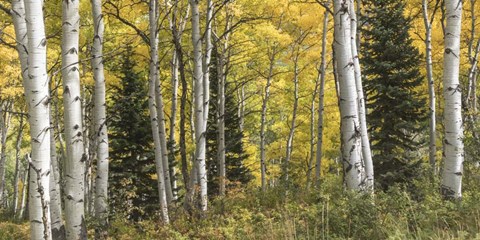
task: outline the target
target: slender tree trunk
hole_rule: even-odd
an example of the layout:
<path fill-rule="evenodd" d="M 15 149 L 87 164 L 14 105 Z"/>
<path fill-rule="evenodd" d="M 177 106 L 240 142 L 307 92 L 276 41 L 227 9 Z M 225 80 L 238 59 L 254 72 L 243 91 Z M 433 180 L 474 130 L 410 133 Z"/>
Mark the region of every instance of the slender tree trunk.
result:
<path fill-rule="evenodd" d="M 340 92 L 341 133 L 342 145 L 342 159 L 344 167 L 344 177 L 347 188 L 354 190 L 364 190 L 365 179 L 364 175 L 365 171 L 362 158 L 361 149 L 361 126 L 359 122 L 358 109 L 358 97 L 355 82 L 355 71 L 353 62 L 351 38 L 351 20 L 349 14 L 349 10 L 352 6 L 350 0 L 334 0 L 335 26 L 335 50 L 338 67 L 338 72 Z"/>
<path fill-rule="evenodd" d="M 207 209 L 207 177 L 205 160 L 206 146 L 206 137 L 205 135 L 208 116 L 209 94 L 209 73 L 210 56 L 212 48 L 211 39 L 211 20 L 213 12 L 213 4 L 211 0 L 208 1 L 207 18 L 207 24 L 205 36 L 206 46 L 206 53 L 204 59 L 202 52 L 202 41 L 200 31 L 200 22 L 199 3 L 195 0 L 190 0 L 192 15 L 192 40 L 194 51 L 194 57 L 193 61 L 194 65 L 193 76 L 194 80 L 195 110 L 195 138 L 196 144 L 195 155 L 200 188 L 200 208 L 204 213 Z"/>
<path fill-rule="evenodd" d="M 28 82 L 28 46 L 27 25 L 26 21 L 24 1 L 22 0 L 12 0 L 11 3 L 12 9 L 11 14 L 13 21 L 15 32 L 16 46 L 17 52 L 19 56 L 21 67 L 21 71 L 24 88 L 27 86 Z M 19 215 L 18 213 L 19 218 L 23 218 L 24 208 L 25 207 L 24 203 L 26 191 L 26 179 L 28 175 L 26 172 L 25 174 L 23 182 L 22 198 Z M 30 93 L 27 91 L 24 92 L 26 99 L 29 99 L 28 94 Z M 18 142 L 17 143 L 17 154 L 19 154 L 19 147 Z M 17 158 L 17 162 L 19 165 L 20 160 Z M 17 142 L 20 139 L 17 138 Z M 18 166 L 16 163 L 16 168 Z M 23 121 L 23 117 L 21 120 Z"/>
<path fill-rule="evenodd" d="M 172 91 L 170 119 L 169 139 L 167 144 L 168 148 L 169 156 L 169 162 L 171 166 L 170 173 L 173 195 L 174 199 L 177 199 L 178 195 L 178 191 L 176 171 L 176 161 L 175 157 L 177 148 L 176 143 L 175 137 L 177 113 L 178 97 L 178 73 L 179 63 L 177 55 L 175 49 L 172 57 L 171 75 L 172 73 L 171 81 L 172 87 Z"/>
<path fill-rule="evenodd" d="M 283 168 L 284 168 L 284 173 L 283 171 L 284 176 L 285 184 L 288 184 L 289 170 L 289 166 L 291 158 L 293 146 L 293 142 L 296 125 L 297 112 L 298 108 L 299 93 L 298 86 L 298 79 L 299 71 L 298 67 L 299 53 L 300 49 L 296 49 L 297 52 L 294 59 L 294 102 L 293 106 L 292 119 L 290 125 L 290 129 L 289 134 L 287 139 L 286 150 L 286 155 Z"/>
<path fill-rule="evenodd" d="M 24 121 L 24 117 L 21 113 L 20 117 L 18 129 L 18 132 L 16 140 L 15 149 L 15 164 L 14 183 L 13 204 L 13 213 L 15 219 L 17 217 L 18 205 L 19 189 L 18 187 L 20 175 L 20 158 L 21 144 L 23 139 Z"/>
<path fill-rule="evenodd" d="M 313 166 L 315 157 L 314 158 L 315 152 L 316 140 L 315 131 L 315 120 L 316 110 L 315 112 L 317 94 L 319 93 L 320 77 L 320 71 L 318 71 L 318 75 L 316 80 L 315 81 L 315 86 L 310 105 L 310 153 L 308 157 L 307 170 L 307 172 L 306 189 L 309 190 L 312 184 L 312 171 L 315 167 Z"/>
<path fill-rule="evenodd" d="M 329 15 L 328 11 L 325 11 L 324 16 L 322 32 L 322 42 L 321 63 L 319 71 L 320 76 L 319 99 L 318 113 L 317 136 L 316 156 L 315 173 L 315 183 L 318 188 L 318 184 L 319 185 L 321 177 L 321 162 L 323 151 L 322 153 L 323 141 L 323 126 L 324 104 L 325 83 L 326 69 L 326 56 L 327 52 L 326 48 L 327 42 L 327 35 L 328 31 Z"/>
<path fill-rule="evenodd" d="M 473 111 L 473 104 L 475 101 L 475 97 L 472 93 L 477 89 L 474 83 L 476 76 L 476 72 L 478 61 L 477 61 L 480 44 L 479 40 L 476 45 L 474 44 L 475 40 L 476 18 L 475 14 L 475 10 L 476 0 L 470 0 L 471 27 L 470 34 L 470 38 L 468 48 L 468 52 L 470 64 L 468 79 L 468 85 L 466 101 L 469 108 Z"/>
<path fill-rule="evenodd" d="M 218 88 L 217 97 L 218 101 L 217 106 L 218 109 L 217 114 L 217 123 L 218 137 L 217 156 L 219 167 L 219 194 L 224 197 L 226 189 L 226 180 L 225 151 L 226 151 L 225 146 L 225 92 L 226 76 L 224 72 L 225 60 L 225 55 L 226 47 L 217 54 L 217 62 Z"/>
<path fill-rule="evenodd" d="M 434 82 L 433 73 L 432 48 L 431 42 L 432 38 L 432 27 L 431 23 L 429 19 L 428 10 L 428 0 L 422 0 L 423 15 L 424 23 L 426 31 L 425 33 L 426 63 L 426 68 L 428 85 L 429 97 L 429 109 L 430 113 L 429 124 L 429 162 L 432 169 L 434 175 L 436 175 L 436 111 L 436 99 Z"/>
<path fill-rule="evenodd" d="M 364 166 L 365 166 L 366 180 L 365 186 L 367 190 L 373 193 L 374 187 L 374 173 L 372 156 L 372 152 L 370 146 L 370 142 L 367 129 L 366 114 L 365 100 L 363 90 L 362 81 L 361 70 L 357 48 L 359 44 L 357 41 L 357 16 L 355 7 L 354 0 L 351 0 L 350 14 L 351 22 L 351 47 L 354 66 L 355 76 L 355 82 L 357 91 L 358 105 L 358 113 L 360 126 L 361 136 L 361 143 Z"/>
<path fill-rule="evenodd" d="M 78 58 L 79 30 L 80 21 L 79 10 L 79 1 L 67 0 L 62 2 L 62 17 L 63 21 L 62 28 L 63 33 L 62 40 L 62 66 L 63 88 L 64 110 L 64 122 L 67 158 L 65 164 L 65 174 L 66 178 L 65 199 L 66 233 L 67 239 L 87 239 L 85 220 L 85 183 L 85 163 L 87 159 L 84 146 L 82 115 L 82 109 L 80 81 Z"/>
<path fill-rule="evenodd" d="M 28 42 L 28 78 L 24 80 L 25 84 L 24 87 L 26 95 L 29 114 L 30 133 L 32 149 L 32 156 L 29 162 L 30 167 L 29 190 L 29 207 L 30 229 L 32 239 L 42 239 L 47 240 L 52 239 L 51 232 L 50 209 L 49 179 L 48 174 L 50 170 L 50 146 L 49 95 L 46 56 L 46 45 L 45 28 L 42 8 L 44 4 L 40 1 L 30 0 L 25 0 L 25 12 L 27 26 Z"/>
<path fill-rule="evenodd" d="M 241 132 L 245 131 L 244 130 L 244 125 L 245 119 L 244 121 L 245 109 L 245 84 L 242 84 L 241 88 L 237 89 L 239 102 L 238 107 L 239 126 Z"/>
<path fill-rule="evenodd" d="M 177 27 L 177 19 L 178 5 L 179 1 L 175 0 L 174 5 L 172 20 L 172 26 L 171 28 L 175 50 L 176 62 L 181 83 L 182 89 L 180 99 L 180 113 L 179 140 L 179 144 L 181 159 L 181 172 L 182 174 L 184 187 L 186 188 L 186 192 L 190 191 L 188 187 L 189 183 L 188 164 L 186 148 L 186 132 L 185 128 L 186 122 L 186 105 L 188 93 L 188 86 L 186 78 L 184 57 L 181 42 L 182 35 L 185 27 L 188 20 L 187 19 L 189 15 L 190 9 L 189 10 L 190 5 L 187 4 L 187 10 L 184 18 L 180 22 Z M 172 132 L 173 124 L 171 127 L 171 134 Z M 171 110 L 173 111 L 173 105 Z"/>
<path fill-rule="evenodd" d="M 162 157 L 162 151 L 159 133 L 158 118 L 156 104 L 156 82 L 159 77 L 157 68 L 158 64 L 158 31 L 157 27 L 159 16 L 158 4 L 157 0 L 151 0 L 150 3 L 149 13 L 150 43 L 150 52 L 149 87 L 149 108 L 151 121 L 152 133 L 154 141 L 155 160 L 157 176 L 157 180 L 159 195 L 159 199 L 163 222 L 168 224 L 169 222 L 168 208 L 165 185 L 165 181 Z"/>
<path fill-rule="evenodd" d="M 106 117 L 106 94 L 105 79 L 103 63 L 103 50 L 104 26 L 101 0 L 91 0 L 92 8 L 92 16 L 94 24 L 94 34 L 92 50 L 92 58 L 91 63 L 95 82 L 94 99 L 94 117 L 96 154 L 97 162 L 96 167 L 95 190 L 95 217 L 99 225 L 95 233 L 95 239 L 107 239 L 108 235 L 108 216 L 109 212 L 108 199 L 109 156 L 109 144 Z"/>
<path fill-rule="evenodd" d="M 50 213 L 51 219 L 52 239 L 65 239 L 65 227 L 63 221 L 62 214 L 60 180 L 60 176 L 58 167 L 55 137 L 54 135 L 54 131 L 52 130 L 50 137 L 51 142 L 50 147 L 51 171 L 49 175 L 50 187 L 50 194 L 51 198 L 50 205 L 51 212 Z M 51 129 L 53 129 L 54 124 L 52 120 L 53 118 L 53 113 L 50 109 L 51 113 L 50 117 L 51 121 Z"/>
<path fill-rule="evenodd" d="M 445 134 L 443 142 L 444 155 L 444 163 L 441 188 L 443 196 L 447 198 L 460 199 L 462 196 L 462 183 L 461 185 L 463 170 L 464 151 L 463 134 L 462 109 L 462 102 L 459 78 L 460 56 L 461 55 L 460 48 L 461 23 L 462 17 L 462 1 L 452 0 L 445 0 L 446 14 L 445 42 L 444 65 L 444 75 L 443 79 L 445 107 L 444 112 L 445 130 Z"/>
<path fill-rule="evenodd" d="M 7 140 L 7 136 L 10 125 L 11 114 L 7 113 L 12 109 L 12 102 L 9 100 L 3 100 L 0 104 L 0 206 L 7 202 L 4 198 L 5 184 L 6 157 Z"/>
<path fill-rule="evenodd" d="M 157 118 L 159 134 L 161 151 L 161 155 L 163 167 L 164 174 L 165 192 L 166 190 L 167 203 L 172 203 L 174 199 L 173 196 L 173 192 L 170 178 L 170 174 L 168 157 L 167 138 L 166 140 L 165 119 L 163 97 L 161 91 L 161 86 L 159 76 L 155 80 L 155 96 L 157 112 Z M 156 63 L 156 67 L 158 70 L 158 59 Z"/>
<path fill-rule="evenodd" d="M 262 191 L 266 192 L 266 154 L 265 150 L 266 141 L 265 137 L 266 127 L 266 117 L 267 113 L 268 101 L 270 97 L 270 92 L 271 82 L 273 78 L 273 71 L 275 63 L 275 49 L 273 49 L 273 53 L 269 57 L 269 70 L 267 78 L 267 82 L 265 87 L 263 96 L 262 105 L 261 119 L 260 128 L 260 153 L 261 175 L 261 181 Z"/>
<path fill-rule="evenodd" d="M 27 197 L 29 185 L 29 166 L 27 161 L 25 168 L 24 166 L 24 170 L 22 182 L 22 196 L 19 213 L 17 219 L 21 219 L 21 220 L 25 219 L 25 214 L 27 206 Z"/>

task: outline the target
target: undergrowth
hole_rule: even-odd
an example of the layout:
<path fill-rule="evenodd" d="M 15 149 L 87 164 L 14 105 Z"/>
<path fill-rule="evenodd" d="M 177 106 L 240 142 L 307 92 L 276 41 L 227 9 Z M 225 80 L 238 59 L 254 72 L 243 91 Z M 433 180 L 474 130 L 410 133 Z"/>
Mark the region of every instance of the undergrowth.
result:
<path fill-rule="evenodd" d="M 318 189 L 312 188 L 308 190 L 298 187 L 286 189 L 278 187 L 262 192 L 257 189 L 238 189 L 223 198 L 215 198 L 210 201 L 209 210 L 205 217 L 201 218 L 192 217 L 185 213 L 181 206 L 170 208 L 171 224 L 167 226 L 162 224 L 157 217 L 139 222 L 132 222 L 121 216 L 112 217 L 109 230 L 111 239 L 137 240 L 154 239 L 480 239 L 480 186 L 478 178 L 466 179 L 464 192 L 462 201 L 455 202 L 442 199 L 437 190 L 439 185 L 426 179 L 416 182 L 414 190 L 407 191 L 401 186 L 394 186 L 385 192 L 377 191 L 374 196 L 360 194 L 343 190 L 341 181 L 337 176 L 325 180 Z M 0 239 L 28 239 L 28 223 L 13 223 L 5 221 L 0 224 Z M 89 234 L 92 239 L 94 234 L 94 222 L 90 221 Z"/>

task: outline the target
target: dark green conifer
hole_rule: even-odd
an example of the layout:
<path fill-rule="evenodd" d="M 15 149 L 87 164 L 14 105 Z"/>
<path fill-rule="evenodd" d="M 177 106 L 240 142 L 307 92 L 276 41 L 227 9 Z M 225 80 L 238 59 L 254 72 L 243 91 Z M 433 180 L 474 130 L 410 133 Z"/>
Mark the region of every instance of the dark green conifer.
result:
<path fill-rule="evenodd" d="M 427 116 L 426 99 L 419 89 L 424 82 L 424 76 L 420 73 L 421 61 L 422 57 L 417 48 L 413 46 L 413 41 L 409 35 L 412 19 L 404 14 L 405 4 L 404 0 L 363 0 L 363 7 L 362 26 L 361 61 L 367 100 L 367 121 L 371 138 L 376 181 L 384 190 L 395 183 L 401 183 L 410 182 L 418 173 L 421 158 L 418 152 L 425 144 L 424 134 Z"/>

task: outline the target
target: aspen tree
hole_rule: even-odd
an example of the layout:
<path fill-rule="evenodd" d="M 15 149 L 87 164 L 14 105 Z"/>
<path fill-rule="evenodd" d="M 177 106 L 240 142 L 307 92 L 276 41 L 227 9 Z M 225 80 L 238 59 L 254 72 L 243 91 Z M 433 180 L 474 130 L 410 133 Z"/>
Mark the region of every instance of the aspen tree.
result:
<path fill-rule="evenodd" d="M 334 40 L 335 56 L 336 58 L 340 92 L 339 96 L 340 100 L 341 126 L 342 156 L 342 160 L 344 167 L 344 176 L 346 185 L 348 189 L 357 190 L 364 190 L 364 177 L 365 173 L 361 151 L 361 126 L 359 122 L 358 109 L 358 100 L 357 89 L 355 83 L 355 79 L 354 60 L 352 55 L 351 32 L 351 21 L 349 13 L 351 6 L 350 0 L 334 0 L 335 28 Z"/>
<path fill-rule="evenodd" d="M 460 84 L 459 80 L 460 56 L 460 40 L 462 17 L 462 1 L 454 0 L 445 0 L 446 18 L 444 53 L 443 95 L 445 103 L 444 116 L 445 134 L 443 142 L 443 147 L 444 151 L 443 155 L 444 162 L 441 187 L 442 195 L 447 198 L 458 199 L 462 198 L 462 181 L 464 153 L 462 111 L 462 104 Z"/>

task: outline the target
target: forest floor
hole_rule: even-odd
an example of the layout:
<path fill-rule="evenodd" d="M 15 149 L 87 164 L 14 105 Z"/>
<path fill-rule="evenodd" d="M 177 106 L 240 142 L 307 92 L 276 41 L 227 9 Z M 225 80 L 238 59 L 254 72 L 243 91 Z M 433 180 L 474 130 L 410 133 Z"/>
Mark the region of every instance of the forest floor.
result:
<path fill-rule="evenodd" d="M 193 218 L 186 214 L 181 206 L 170 209 L 171 224 L 167 226 L 154 219 L 134 223 L 129 221 L 125 217 L 113 216 L 109 230 L 111 239 L 137 240 L 156 239 L 480 239 L 480 180 L 465 178 L 464 183 L 465 188 L 462 201 L 455 202 L 443 200 L 438 192 L 438 184 L 427 180 L 417 181 L 410 191 L 398 186 L 391 187 L 387 192 L 378 191 L 372 196 L 343 191 L 340 177 L 333 176 L 324 181 L 318 189 L 312 188 L 308 191 L 299 187 L 287 189 L 281 188 L 273 188 L 264 193 L 256 189 L 244 188 L 229 192 L 228 197 L 211 199 L 210 208 L 204 219 Z M 29 239 L 29 222 L 15 223 L 0 219 L 0 240 Z M 93 240 L 94 230 L 94 223 L 90 221 L 89 234 Z"/>

